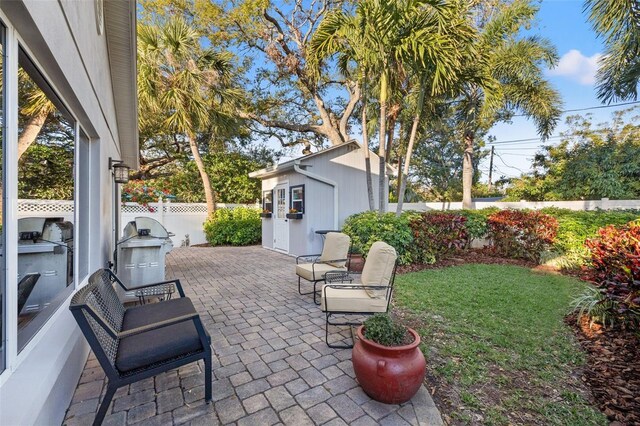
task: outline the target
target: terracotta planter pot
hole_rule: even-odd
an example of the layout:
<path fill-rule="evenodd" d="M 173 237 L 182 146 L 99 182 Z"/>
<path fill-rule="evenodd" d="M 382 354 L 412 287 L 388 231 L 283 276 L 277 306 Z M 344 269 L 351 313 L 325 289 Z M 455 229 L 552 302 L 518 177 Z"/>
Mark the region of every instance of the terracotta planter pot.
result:
<path fill-rule="evenodd" d="M 358 338 L 354 346 L 352 354 L 352 361 L 356 377 L 363 390 L 373 399 L 388 404 L 398 404 L 410 400 L 418 391 L 424 379 L 426 368 L 426 362 L 424 356 L 418 347 L 420 343 L 420 337 L 413 329 L 407 328 L 414 340 L 411 344 L 397 347 L 386 347 L 364 338 L 362 325 L 357 330 Z"/>
<path fill-rule="evenodd" d="M 362 271 L 364 267 L 364 262 L 365 262 L 361 254 L 350 254 L 349 257 L 350 261 L 349 262 L 349 270 L 353 272 L 358 272 L 358 273 L 362 272 Z"/>

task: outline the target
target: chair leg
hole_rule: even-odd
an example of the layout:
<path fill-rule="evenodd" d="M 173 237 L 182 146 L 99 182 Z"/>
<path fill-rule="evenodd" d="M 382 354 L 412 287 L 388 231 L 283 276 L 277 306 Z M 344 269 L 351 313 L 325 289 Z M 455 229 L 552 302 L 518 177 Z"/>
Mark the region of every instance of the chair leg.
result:
<path fill-rule="evenodd" d="M 106 392 L 95 418 L 94 419 L 93 426 L 100 426 L 102 423 L 112 399 L 118 387 L 109 383 L 107 386 Z"/>
<path fill-rule="evenodd" d="M 339 324 L 334 324 L 330 323 L 329 319 L 331 315 L 332 314 L 328 312 L 326 313 L 325 334 L 325 341 L 328 347 L 332 348 L 333 349 L 348 349 L 353 348 L 353 344 L 349 345 L 345 345 L 331 344 L 329 342 L 328 335 L 328 331 L 329 325 L 352 325 L 351 323 Z"/>
<path fill-rule="evenodd" d="M 205 375 L 205 399 L 206 403 L 210 403 L 212 399 L 212 358 L 211 351 L 207 351 L 209 352 L 205 355 L 204 361 Z"/>

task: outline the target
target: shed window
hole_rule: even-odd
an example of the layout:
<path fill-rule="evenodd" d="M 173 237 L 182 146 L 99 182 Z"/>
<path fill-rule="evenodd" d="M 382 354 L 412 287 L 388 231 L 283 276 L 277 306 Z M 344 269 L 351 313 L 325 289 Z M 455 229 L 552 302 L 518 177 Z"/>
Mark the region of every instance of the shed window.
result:
<path fill-rule="evenodd" d="M 299 185 L 290 187 L 290 210 L 300 213 L 304 213 L 304 193 L 305 185 Z"/>
<path fill-rule="evenodd" d="M 273 211 L 273 192 L 274 191 L 271 190 L 267 191 L 263 191 L 262 196 L 262 204 L 263 212 L 266 213 L 272 213 Z"/>

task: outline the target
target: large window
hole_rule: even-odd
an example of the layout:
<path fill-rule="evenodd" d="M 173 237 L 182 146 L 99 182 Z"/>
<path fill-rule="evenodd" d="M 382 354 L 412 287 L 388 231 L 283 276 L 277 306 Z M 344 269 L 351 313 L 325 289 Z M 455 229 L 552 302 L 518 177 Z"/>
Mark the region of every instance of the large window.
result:
<path fill-rule="evenodd" d="M 73 256 L 74 252 L 74 187 L 76 123 L 62 102 L 23 49 L 19 50 L 18 101 L 18 158 L 14 159 L 18 164 L 18 202 L 27 203 L 32 207 L 25 211 L 19 209 L 18 235 L 6 237 L 8 241 L 18 241 L 18 350 L 22 349 L 73 290 L 74 270 Z M 47 208 L 52 203 L 57 205 L 56 209 Z"/>

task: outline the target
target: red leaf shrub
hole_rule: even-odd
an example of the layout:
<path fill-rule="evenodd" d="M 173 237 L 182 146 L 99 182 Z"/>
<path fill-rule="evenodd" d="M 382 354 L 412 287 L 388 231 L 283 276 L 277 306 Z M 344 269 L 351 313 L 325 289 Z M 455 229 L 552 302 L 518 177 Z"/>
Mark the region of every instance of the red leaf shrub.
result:
<path fill-rule="evenodd" d="M 492 241 L 492 249 L 495 253 L 505 257 L 529 259 L 538 262 L 543 251 L 550 247 L 557 235 L 558 223 L 554 217 L 535 211 L 509 210 L 502 210 L 489 216 L 488 221 L 488 235 Z"/>
<path fill-rule="evenodd" d="M 589 279 L 602 288 L 603 294 L 617 305 L 619 315 L 635 317 L 636 321 L 640 319 L 640 223 L 630 222 L 627 226 L 618 227 L 611 225 L 598 230 L 598 237 L 586 240 L 585 244 L 590 254 L 591 262 L 587 269 Z"/>
<path fill-rule="evenodd" d="M 414 239 L 414 245 L 412 249 L 414 253 L 416 261 L 427 263 L 432 263 L 441 256 L 452 252 L 465 246 L 468 238 L 465 225 L 467 218 L 458 214 L 446 213 L 424 213 L 411 219 L 409 223 Z"/>

